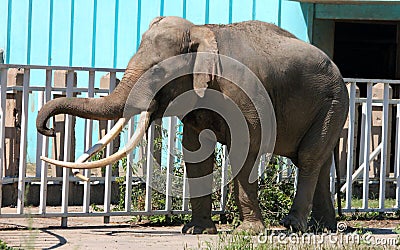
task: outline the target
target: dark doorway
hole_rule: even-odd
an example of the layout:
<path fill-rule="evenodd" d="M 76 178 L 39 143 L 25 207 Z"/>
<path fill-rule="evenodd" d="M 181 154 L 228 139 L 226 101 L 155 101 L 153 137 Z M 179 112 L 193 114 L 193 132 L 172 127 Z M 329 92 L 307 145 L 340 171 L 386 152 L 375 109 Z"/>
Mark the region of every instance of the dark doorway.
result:
<path fill-rule="evenodd" d="M 373 79 L 396 79 L 397 34 L 397 23 L 376 23 L 354 22 L 336 22 L 335 27 L 334 52 L 334 60 L 340 69 L 344 77 L 364 78 Z"/>
<path fill-rule="evenodd" d="M 400 50 L 400 24 L 397 22 L 374 22 L 343 21 L 335 23 L 333 59 L 338 66 L 344 78 L 386 79 L 400 79 Z M 390 169 L 392 173 L 394 169 L 394 159 L 395 145 L 391 142 L 390 149 Z M 400 86 L 396 85 L 391 85 L 393 98 L 399 98 L 400 94 Z M 396 118 L 396 110 L 392 108 L 392 125 L 391 130 L 395 132 Z M 366 84 L 359 84 L 360 97 L 366 97 Z M 359 162 L 359 153 L 360 146 L 358 140 L 356 151 L 356 161 Z M 395 142 L 395 133 L 391 133 L 391 141 Z M 361 115 L 358 115 L 358 124 L 361 125 Z M 359 104 L 357 108 L 359 114 L 361 114 L 361 107 Z M 357 138 L 360 138 L 361 129 L 358 129 L 358 133 Z M 375 129 L 380 130 L 380 126 Z"/>

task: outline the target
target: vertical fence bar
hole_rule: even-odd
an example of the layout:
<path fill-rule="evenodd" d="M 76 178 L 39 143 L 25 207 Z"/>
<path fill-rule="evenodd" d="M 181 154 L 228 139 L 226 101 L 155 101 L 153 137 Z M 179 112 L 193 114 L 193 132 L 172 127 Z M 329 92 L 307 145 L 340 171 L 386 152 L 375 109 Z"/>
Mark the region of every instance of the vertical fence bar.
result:
<path fill-rule="evenodd" d="M 185 165 L 183 164 L 182 166 L 184 167 L 183 180 L 182 200 L 182 211 L 188 211 L 189 209 L 189 193 L 188 184 L 187 171 Z"/>
<path fill-rule="evenodd" d="M 35 175 L 36 177 L 40 177 L 41 175 L 41 161 L 40 157 L 42 154 L 41 150 L 38 149 L 41 149 L 43 144 L 44 136 L 39 133 L 37 133 L 37 138 L 36 149 L 37 147 L 36 154 L 36 158 Z M 38 101 L 37 99 L 38 105 L 38 110 L 39 110 L 43 107 L 44 103 L 44 92 L 40 91 L 38 93 Z"/>
<path fill-rule="evenodd" d="M 279 159 L 279 163 L 278 164 L 279 168 L 278 173 L 276 179 L 276 183 L 280 183 L 282 180 L 282 175 L 283 169 L 285 162 L 284 163 L 285 159 L 285 158 L 281 156 L 276 157 Z"/>
<path fill-rule="evenodd" d="M 105 177 L 105 184 L 104 205 L 104 212 L 107 213 L 111 211 L 111 198 L 112 172 L 113 164 L 109 164 L 111 165 L 106 166 Z M 116 85 L 116 73 L 114 72 L 110 72 L 110 87 L 109 94 L 112 92 Z M 112 140 L 107 146 L 106 151 L 106 157 L 110 156 L 113 152 L 114 144 Z M 108 131 L 113 127 L 114 123 L 114 121 L 110 120 L 107 123 L 107 131 Z M 104 223 L 109 223 L 110 217 L 111 216 L 104 216 Z"/>
<path fill-rule="evenodd" d="M 362 103 L 361 121 L 360 132 L 360 136 L 359 145 L 361 145 L 359 149 L 359 164 L 358 166 L 359 168 L 364 165 L 362 164 L 364 163 L 365 141 L 366 133 L 365 135 L 366 129 L 365 131 L 366 125 L 366 119 L 367 107 L 367 103 Z"/>
<path fill-rule="evenodd" d="M 22 105 L 21 131 L 20 148 L 19 174 L 18 181 L 18 189 L 17 212 L 19 214 L 23 214 L 24 207 L 25 189 L 26 162 L 27 135 L 28 112 L 29 96 L 30 73 L 30 69 L 24 68 L 23 82 Z"/>
<path fill-rule="evenodd" d="M 7 80 L 7 75 L 8 69 L 4 68 L 1 69 L 0 82 L 0 135 L 0 213 L 1 215 L 2 201 L 2 196 L 3 174 L 3 170 L 5 166 L 5 154 L 4 150 L 5 132 L 5 122 L 6 102 Z"/>
<path fill-rule="evenodd" d="M 47 189 L 47 170 L 48 168 L 47 163 L 43 162 L 45 161 L 40 161 L 40 167 L 41 175 L 40 173 L 41 181 L 40 194 L 40 198 L 39 213 L 41 214 L 45 214 L 46 212 Z M 46 73 L 46 79 L 44 97 L 44 103 L 48 102 L 51 98 L 51 88 L 52 70 L 47 68 Z M 47 136 L 42 136 L 42 142 L 41 155 L 46 156 L 48 156 L 48 150 L 49 140 Z"/>
<path fill-rule="evenodd" d="M 385 194 L 386 180 L 387 155 L 388 141 L 388 137 L 389 115 L 389 84 L 385 82 L 384 87 L 384 98 L 383 102 L 382 135 L 382 149 L 381 154 L 380 177 L 380 181 L 379 202 L 379 209 L 384 209 Z"/>
<path fill-rule="evenodd" d="M 347 158 L 347 173 L 346 180 L 347 184 L 346 197 L 346 203 L 345 208 L 350 210 L 351 206 L 352 190 L 352 181 L 353 163 L 353 159 L 354 137 L 355 115 L 355 101 L 356 87 L 356 83 L 352 81 L 350 89 L 349 117 L 348 136 L 348 138 L 347 153 L 348 151 Z"/>
<path fill-rule="evenodd" d="M 335 171 L 336 165 L 334 157 L 334 153 L 332 151 L 332 162 L 330 172 L 330 190 L 332 202 L 334 202 L 335 186 L 335 178 L 336 180 Z M 341 177 L 336 177 L 339 178 Z"/>
<path fill-rule="evenodd" d="M 147 148 L 146 151 L 146 188 L 145 207 L 145 211 L 149 213 L 152 209 L 151 204 L 152 206 L 152 180 L 153 166 L 154 160 L 153 156 L 154 140 L 154 133 L 155 127 L 153 122 L 148 130 Z"/>
<path fill-rule="evenodd" d="M 166 211 L 171 211 L 172 209 L 172 181 L 173 173 L 175 158 L 175 142 L 176 130 L 177 118 L 175 117 L 170 117 L 169 121 L 168 134 L 168 140 L 167 161 L 167 168 L 166 172 L 167 176 L 166 181 L 166 203 L 165 207 Z"/>
<path fill-rule="evenodd" d="M 133 156 L 134 149 L 132 152 L 127 155 L 127 159 L 126 163 L 127 165 L 126 169 L 125 190 L 125 209 L 126 213 L 131 211 L 132 201 L 132 196 L 131 198 L 132 192 L 132 184 L 133 166 L 134 154 Z M 133 135 L 134 129 L 134 117 L 132 117 L 129 122 L 128 127 L 128 137 L 127 141 Z"/>
<path fill-rule="evenodd" d="M 396 199 L 397 209 L 400 209 L 400 151 L 400 104 L 396 104 L 396 135 L 395 154 L 395 169 L 396 187 Z"/>
<path fill-rule="evenodd" d="M 364 122 L 365 127 L 362 127 L 364 136 L 364 143 L 360 145 L 364 145 L 363 160 L 364 165 L 363 184 L 363 201 L 362 206 L 363 210 L 368 208 L 369 188 L 369 175 L 370 159 L 369 161 L 370 155 L 370 145 L 372 121 L 372 88 L 373 84 L 374 83 L 370 82 L 367 85 L 367 97 L 365 109 L 365 124 Z"/>
<path fill-rule="evenodd" d="M 229 163 L 228 157 L 227 146 L 225 145 L 223 146 L 222 155 L 223 153 L 222 160 L 222 164 L 221 183 L 221 194 L 220 207 L 221 211 L 225 211 L 227 200 L 228 172 L 228 161 Z M 260 161 L 265 163 L 265 155 L 262 156 L 262 161 Z M 265 168 L 264 167 L 262 171 L 264 171 Z"/>
<path fill-rule="evenodd" d="M 264 178 L 264 176 L 263 175 L 266 168 L 266 156 L 265 154 L 261 156 L 261 158 L 258 170 L 258 176 Z M 225 160 L 223 157 L 223 161 Z"/>
<path fill-rule="evenodd" d="M 93 120 L 89 119 L 85 119 L 85 150 L 89 149 L 90 148 L 92 144 L 93 128 Z M 90 185 L 91 187 L 90 181 L 86 181 L 83 185 L 84 185 L 83 206 L 83 210 L 84 214 L 89 212 L 90 202 Z M 88 97 L 90 98 L 94 97 L 94 89 L 95 75 L 95 71 L 89 71 L 88 86 Z M 85 169 L 84 172 L 84 177 L 89 178 L 91 174 L 91 170 L 89 169 Z"/>
<path fill-rule="evenodd" d="M 67 224 L 67 220 L 69 193 L 69 179 L 70 169 L 66 168 L 63 168 L 62 200 L 62 204 L 61 211 L 63 215 L 61 219 L 61 226 L 66 228 Z M 64 150 L 64 161 L 68 161 L 73 159 L 68 159 L 71 150 L 71 146 L 72 116 L 67 114 L 65 117 L 65 127 Z M 66 97 L 72 97 L 73 95 L 74 76 L 75 72 L 73 70 L 69 70 L 67 74 L 67 80 Z"/>

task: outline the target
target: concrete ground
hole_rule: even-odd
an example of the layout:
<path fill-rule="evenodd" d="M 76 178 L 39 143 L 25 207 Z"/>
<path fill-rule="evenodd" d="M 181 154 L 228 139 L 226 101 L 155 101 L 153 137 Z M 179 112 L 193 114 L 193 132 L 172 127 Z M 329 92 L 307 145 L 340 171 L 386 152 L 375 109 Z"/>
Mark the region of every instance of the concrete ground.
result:
<path fill-rule="evenodd" d="M 217 239 L 217 235 L 184 235 L 180 233 L 181 226 L 165 227 L 132 226 L 127 222 L 130 218 L 118 217 L 111 217 L 111 223 L 104 225 L 102 217 L 95 217 L 91 218 L 68 218 L 68 228 L 60 228 L 60 218 L 32 219 L 0 219 L 0 240 L 7 243 L 8 246 L 25 249 L 166 249 L 198 249 L 201 242 L 210 240 Z"/>
<path fill-rule="evenodd" d="M 102 217 L 93 217 L 89 218 L 68 218 L 68 228 L 60 228 L 60 218 L 32 219 L 0 219 L 0 240 L 7 243 L 8 246 L 25 249 L 161 249 L 165 250 L 172 249 L 200 249 L 207 247 L 207 242 L 211 243 L 215 246 L 218 241 L 218 235 L 184 235 L 180 233 L 182 226 L 164 227 L 159 227 L 131 225 L 129 222 L 130 217 L 112 217 L 110 223 L 105 225 Z M 398 239 L 398 234 L 392 231 L 399 223 L 399 221 L 373 221 L 363 222 L 358 221 L 356 222 L 345 222 L 350 226 L 361 228 L 366 232 L 372 232 L 375 238 L 389 239 L 385 241 L 388 244 L 393 244 L 394 240 Z M 219 227 L 219 231 L 229 231 L 226 226 Z"/>

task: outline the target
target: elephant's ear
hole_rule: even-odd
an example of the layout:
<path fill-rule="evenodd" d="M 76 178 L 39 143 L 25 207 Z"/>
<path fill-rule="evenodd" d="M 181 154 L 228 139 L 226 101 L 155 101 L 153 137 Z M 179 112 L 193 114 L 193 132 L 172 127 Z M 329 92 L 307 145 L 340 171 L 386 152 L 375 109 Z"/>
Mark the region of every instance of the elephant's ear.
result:
<path fill-rule="evenodd" d="M 194 90 L 198 96 L 203 97 L 209 82 L 213 80 L 220 72 L 220 69 L 217 43 L 214 32 L 206 26 L 194 26 L 190 28 L 190 51 L 197 52 L 193 70 L 193 84 Z"/>

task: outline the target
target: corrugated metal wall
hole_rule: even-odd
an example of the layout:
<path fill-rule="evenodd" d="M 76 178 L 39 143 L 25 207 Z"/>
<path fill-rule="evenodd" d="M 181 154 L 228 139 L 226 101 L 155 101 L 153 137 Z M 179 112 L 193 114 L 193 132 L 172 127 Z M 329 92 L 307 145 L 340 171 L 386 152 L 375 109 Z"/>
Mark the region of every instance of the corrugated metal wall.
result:
<path fill-rule="evenodd" d="M 255 19 L 274 23 L 292 32 L 303 40 L 308 40 L 307 33 L 306 14 L 299 3 L 285 0 L 134 0 L 5 0 L 0 0 L 0 48 L 5 50 L 5 63 L 20 64 L 70 66 L 83 66 L 124 68 L 140 43 L 141 34 L 147 29 L 150 22 L 156 16 L 174 15 L 183 17 L 197 24 L 212 23 L 218 23 L 222 24 Z M 28 161 L 35 162 L 36 154 L 36 146 L 35 119 L 28 119 L 29 130 L 27 155 Z M 42 72 L 31 70 L 31 86 L 44 86 L 45 76 Z M 31 117 L 36 117 L 37 109 L 37 98 L 36 93 L 32 93 L 29 102 Z M 80 76 L 78 71 L 78 87 L 87 87 L 87 76 Z M 99 84 L 100 74 L 96 74 L 96 88 Z M 77 144 L 77 151 L 83 151 L 83 145 Z"/>
<path fill-rule="evenodd" d="M 254 19 L 266 21 L 280 25 L 299 36 L 302 40 L 307 40 L 306 22 L 301 7 L 299 3 L 285 0 L 141 0 L 22 0 L 15 1 L 8 0 L 0 0 L 0 47 L 5 50 L 5 63 L 24 64 L 107 67 L 125 67 L 129 59 L 136 50 L 142 33 L 147 29 L 149 23 L 154 17 L 162 15 L 172 15 L 184 17 L 197 24 L 212 23 L 228 23 Z"/>

